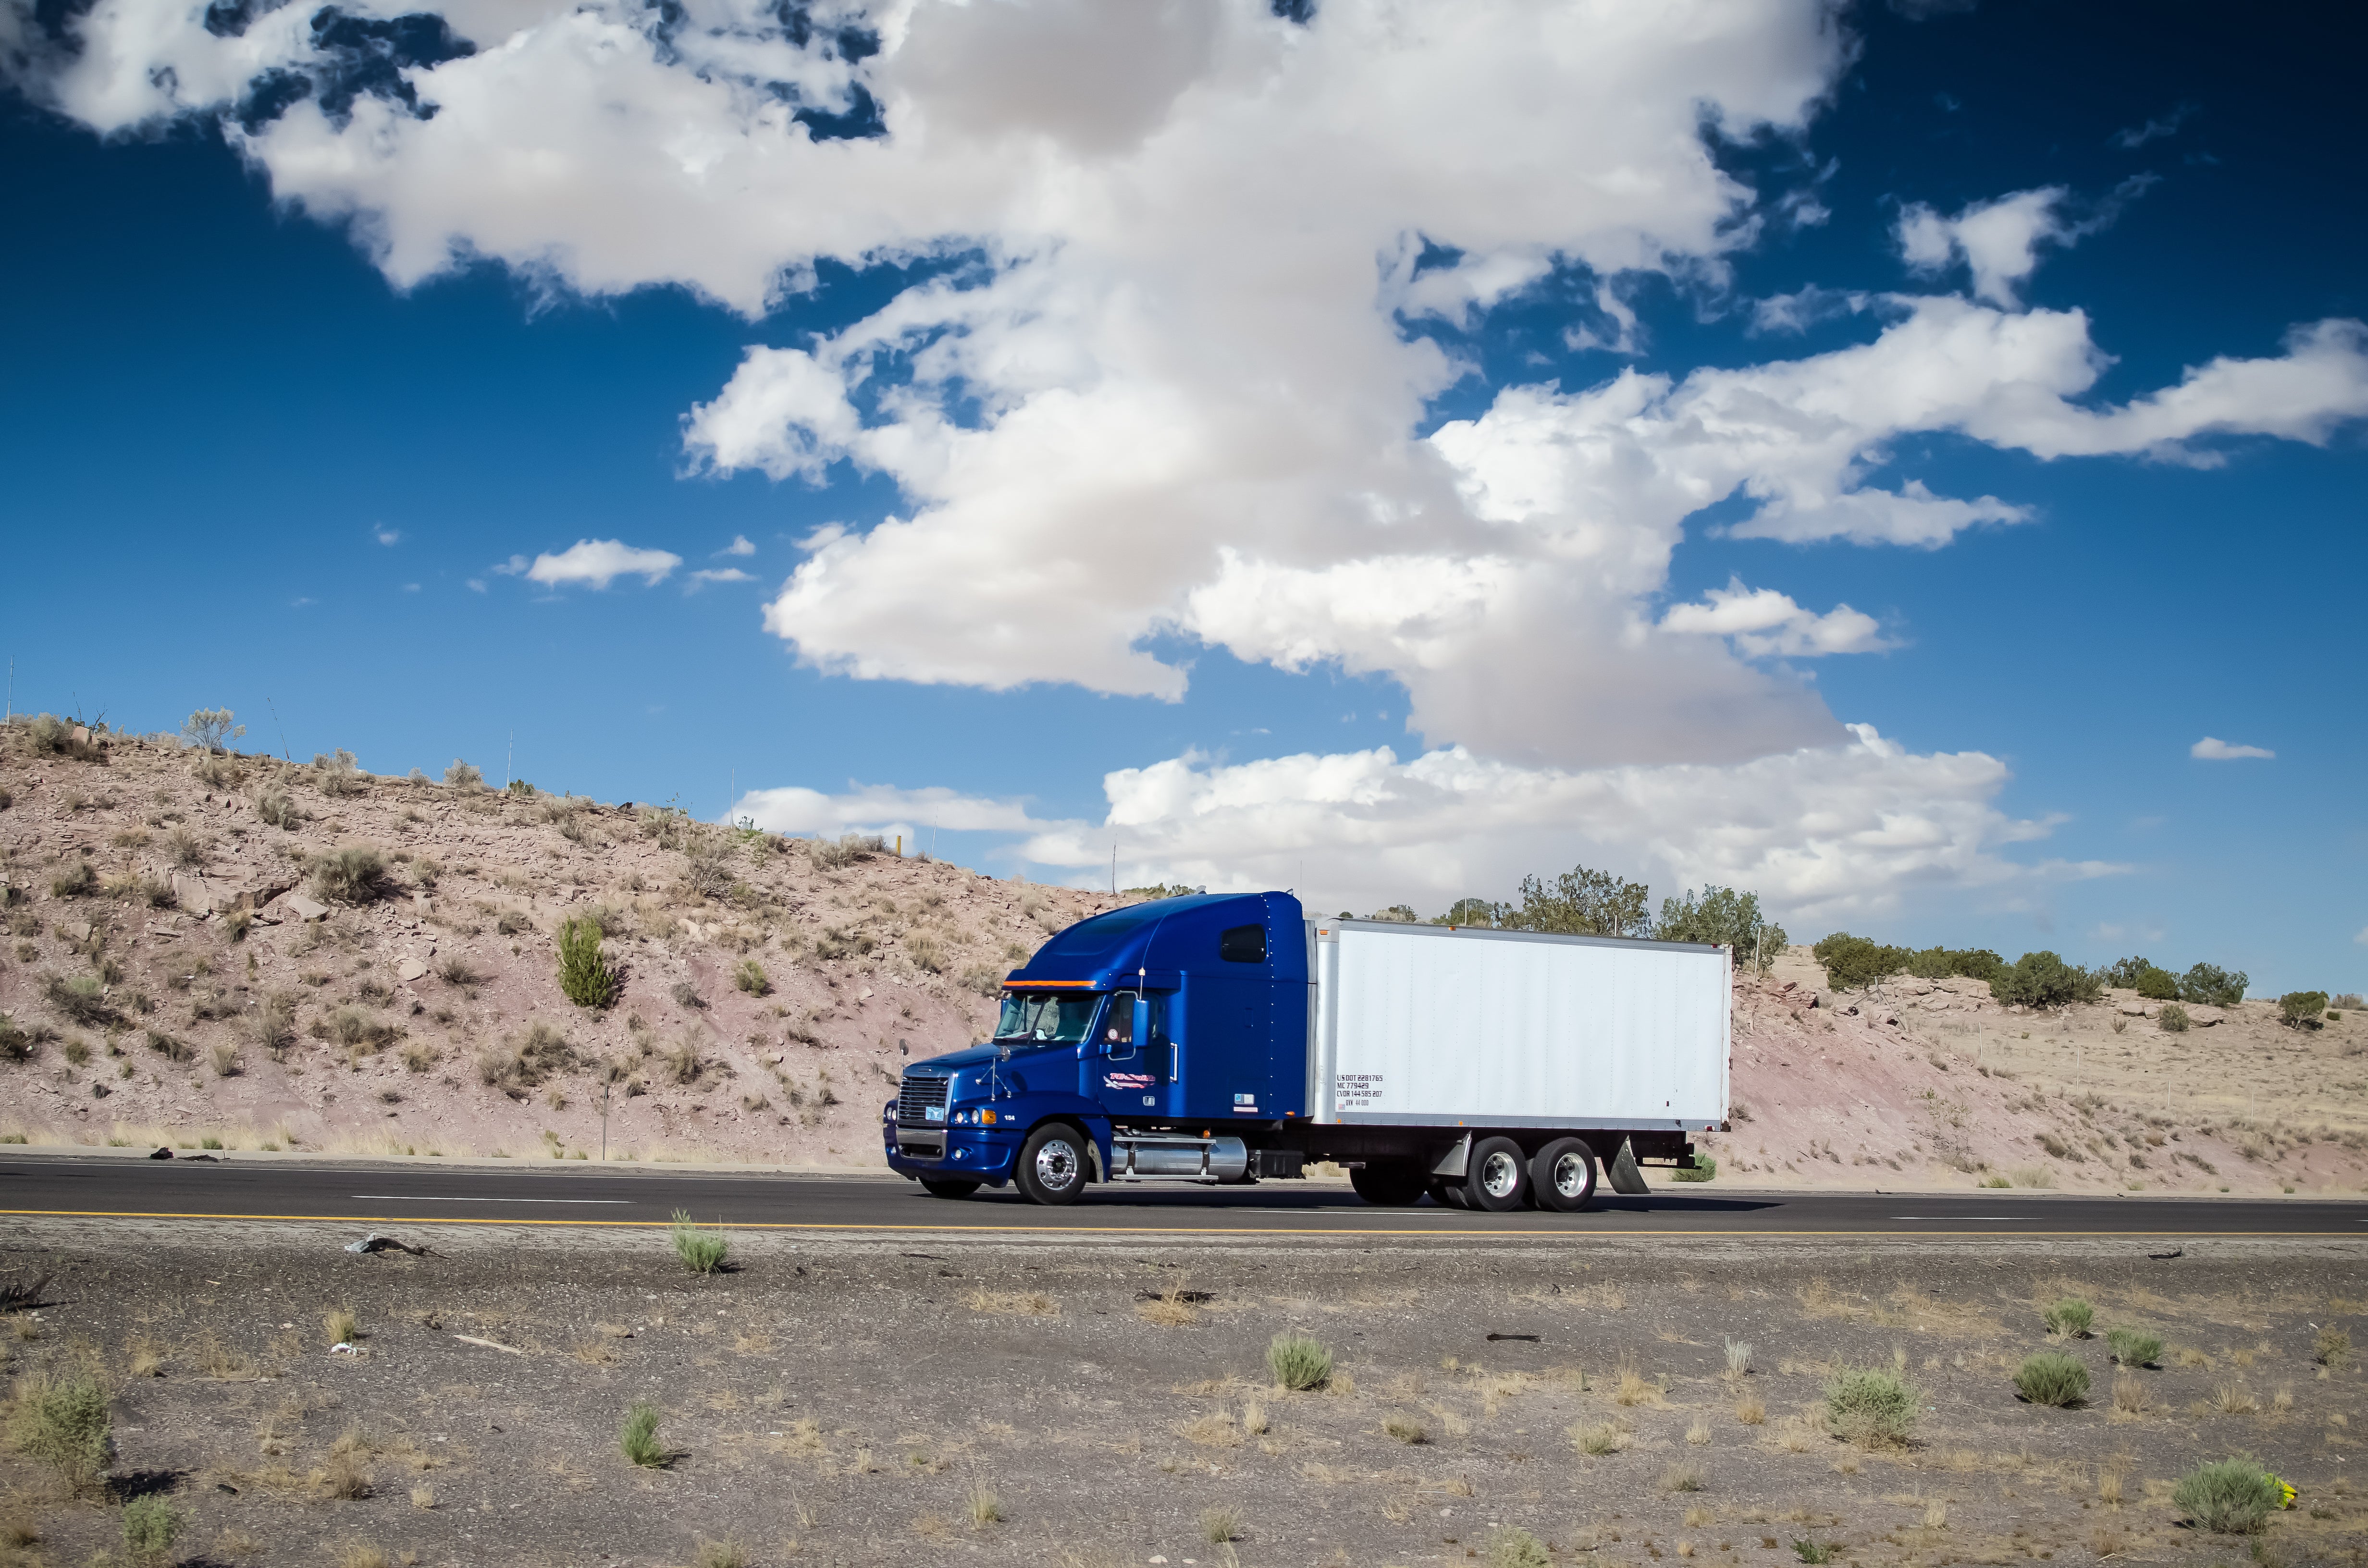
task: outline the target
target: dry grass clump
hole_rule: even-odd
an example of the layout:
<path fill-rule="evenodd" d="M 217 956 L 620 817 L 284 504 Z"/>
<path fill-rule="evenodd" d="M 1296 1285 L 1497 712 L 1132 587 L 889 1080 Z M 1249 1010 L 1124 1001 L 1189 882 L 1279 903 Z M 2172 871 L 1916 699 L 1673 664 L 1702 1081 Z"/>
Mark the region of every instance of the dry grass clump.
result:
<path fill-rule="evenodd" d="M 59 1374 L 38 1369 L 18 1377 L 0 1423 L 0 1429 L 10 1449 L 54 1471 L 69 1491 L 80 1496 L 95 1490 L 115 1455 L 108 1392 L 95 1373 L 84 1369 Z"/>
<path fill-rule="evenodd" d="M 1632 1407 L 1643 1404 L 1661 1404 L 1664 1390 L 1657 1382 L 1645 1379 L 1633 1362 L 1623 1358 L 1615 1367 L 1614 1382 L 1611 1394 L 1613 1403 L 1623 1407 Z"/>
<path fill-rule="evenodd" d="M 1676 1462 L 1665 1467 L 1656 1483 L 1659 1490 L 1665 1493 L 1693 1493 L 1702 1491 L 1707 1483 L 1700 1468 L 1690 1463 Z"/>
<path fill-rule="evenodd" d="M 1766 1418 L 1766 1408 L 1761 1396 L 1756 1392 L 1747 1390 L 1738 1397 L 1734 1409 L 1735 1417 L 1739 1424 L 1755 1426 L 1762 1425 Z"/>
<path fill-rule="evenodd" d="M 1137 1316 L 1157 1326 L 1171 1327 L 1190 1326 L 1200 1320 L 1196 1303 L 1204 1298 L 1199 1293 L 1188 1290 L 1184 1282 L 1179 1279 L 1159 1292 L 1139 1298 L 1134 1308 Z"/>
<path fill-rule="evenodd" d="M 1600 1457 L 1622 1451 L 1631 1445 L 1632 1437 L 1622 1424 L 1615 1422 L 1593 1424 L 1576 1424 L 1566 1430 L 1574 1445 L 1583 1453 Z"/>
<path fill-rule="evenodd" d="M 1913 1392 L 1896 1372 L 1872 1369 L 1843 1369 L 1829 1379 L 1825 1389 L 1825 1410 L 1827 1427 L 1837 1436 L 1863 1448 L 1904 1446 L 1911 1434 L 1917 1404 Z"/>
<path fill-rule="evenodd" d="M 2090 1385 L 2090 1376 L 2084 1363 L 2060 1352 L 2044 1351 L 2026 1358 L 2013 1376 L 2019 1396 L 2031 1403 L 2069 1409 L 2085 1403 Z"/>
<path fill-rule="evenodd" d="M 973 1312 L 1000 1315 L 1057 1317 L 1061 1315 L 1060 1304 L 1053 1298 L 1041 1291 L 1011 1292 L 990 1291 L 982 1288 L 973 1290 L 966 1298 L 966 1305 Z"/>
<path fill-rule="evenodd" d="M 2257 1414 L 2260 1408 L 2256 1396 L 2238 1383 L 2229 1382 L 2217 1385 L 2211 1404 L 2222 1414 L 2232 1415 L 2245 1415 Z"/>
<path fill-rule="evenodd" d="M 1384 1419 L 1382 1428 L 1384 1434 L 1401 1443 L 1410 1446 L 1421 1445 L 1428 1441 L 1428 1432 L 1420 1423 L 1409 1415 L 1393 1415 Z"/>
<path fill-rule="evenodd" d="M 735 1541 L 727 1540 L 719 1540 L 698 1536 L 693 1560 L 693 1568 L 749 1568 L 750 1559 L 745 1549 Z"/>
<path fill-rule="evenodd" d="M 1277 1334 L 1270 1342 L 1266 1354 L 1268 1367 L 1277 1384 L 1289 1391 L 1303 1392 L 1322 1388 L 1334 1379 L 1334 1357 L 1330 1349 L 1310 1335 L 1294 1329 Z"/>
<path fill-rule="evenodd" d="M 1243 1528 L 1243 1521 L 1238 1511 L 1229 1506 L 1218 1506 L 1202 1510 L 1199 1521 L 1202 1538 L 1212 1545 L 1224 1545 L 1240 1538 Z"/>
<path fill-rule="evenodd" d="M 2117 1420 L 2134 1420 L 2144 1415 L 2149 1408 L 2150 1400 L 2143 1381 L 2125 1370 L 2117 1373 L 2114 1381 L 2112 1400 L 2112 1418 Z"/>
<path fill-rule="evenodd" d="M 359 1337 L 359 1324 L 357 1316 L 350 1307 L 340 1306 L 324 1311 L 322 1320 L 326 1343 L 331 1346 L 353 1343 Z"/>
<path fill-rule="evenodd" d="M 997 1494 L 983 1484 L 973 1484 L 965 1494 L 965 1511 L 973 1529 L 981 1529 L 1007 1519 L 1008 1514 Z"/>

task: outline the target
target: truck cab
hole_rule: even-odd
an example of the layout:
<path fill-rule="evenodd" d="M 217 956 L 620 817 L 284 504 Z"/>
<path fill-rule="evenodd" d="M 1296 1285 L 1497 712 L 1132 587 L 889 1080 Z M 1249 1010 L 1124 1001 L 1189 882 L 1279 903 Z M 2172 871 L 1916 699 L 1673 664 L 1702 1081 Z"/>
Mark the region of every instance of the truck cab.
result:
<path fill-rule="evenodd" d="M 1159 899 L 1087 919 L 1055 935 L 1003 983 L 999 1016 L 990 1041 L 910 1065 L 883 1115 L 883 1147 L 890 1166 L 944 1197 L 1014 1181 L 1038 1202 L 1068 1202 L 1087 1181 L 1169 1175 L 1215 1181 L 1297 1173 L 1297 1158 L 1262 1146 L 1306 1115 L 1309 986 L 1309 932 L 1299 901 L 1285 892 Z"/>

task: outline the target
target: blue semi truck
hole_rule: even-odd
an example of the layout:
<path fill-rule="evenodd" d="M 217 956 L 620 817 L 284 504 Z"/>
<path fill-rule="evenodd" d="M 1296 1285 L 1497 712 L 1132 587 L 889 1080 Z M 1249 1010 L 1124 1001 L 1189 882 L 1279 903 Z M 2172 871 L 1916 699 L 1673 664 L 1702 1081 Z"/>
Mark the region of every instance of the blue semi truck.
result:
<path fill-rule="evenodd" d="M 993 1040 L 910 1065 L 882 1117 L 888 1165 L 940 1199 L 1010 1185 L 1038 1204 L 1070 1204 L 1094 1184 L 1172 1179 L 1220 1185 L 1300 1176 L 1311 1161 L 1345 1165 L 1358 1195 L 1377 1205 L 1433 1201 L 1481 1210 L 1584 1208 L 1595 1194 L 1599 1159 L 1611 1160 L 1615 1185 L 1642 1191 L 1634 1162 L 1690 1160 L 1691 1132 L 1725 1127 L 1732 958 L 1724 947 L 1308 917 L 1289 892 L 1164 898 L 1090 917 L 1057 933 L 1005 982 Z"/>

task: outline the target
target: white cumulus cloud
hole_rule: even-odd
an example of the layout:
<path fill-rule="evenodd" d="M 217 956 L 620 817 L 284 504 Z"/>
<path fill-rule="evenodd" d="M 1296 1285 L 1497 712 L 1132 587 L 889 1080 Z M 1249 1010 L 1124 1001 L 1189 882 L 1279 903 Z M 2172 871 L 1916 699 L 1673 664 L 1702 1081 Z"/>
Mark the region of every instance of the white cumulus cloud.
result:
<path fill-rule="evenodd" d="M 980 798 L 940 787 L 912 790 L 850 784 L 848 790 L 836 795 L 793 786 L 746 791 L 732 805 L 726 820 L 751 823 L 774 833 L 833 836 L 854 831 L 910 834 L 916 827 L 1006 833 L 1034 833 L 1045 828 L 1020 802 Z"/>
<path fill-rule="evenodd" d="M 1908 204 L 1902 210 L 1895 231 L 1905 260 L 1916 271 L 1937 274 L 1961 259 L 1970 270 L 1975 296 L 2007 309 L 2016 306 L 2018 287 L 2036 267 L 2041 243 L 2064 240 L 2070 228 L 2058 218 L 2057 208 L 2069 192 L 2062 186 L 2014 193 L 1990 201 L 1970 205 L 1953 217 L 1944 217 L 1924 203 Z"/>
<path fill-rule="evenodd" d="M 748 557 L 756 553 L 756 546 L 744 536 L 735 536 L 730 544 L 718 551 L 713 554 L 737 557 Z"/>
<path fill-rule="evenodd" d="M 1702 602 L 1672 606 L 1659 623 L 1667 631 L 1724 636 L 1750 655 L 1813 656 L 1880 651 L 1892 645 L 1883 636 L 1879 621 L 1843 604 L 1823 615 L 1801 607 L 1788 596 L 1772 589 L 1748 589 L 1737 580 L 1731 580 L 1727 588 L 1708 590 Z"/>
<path fill-rule="evenodd" d="M 1107 821 L 1049 826 L 1027 845 L 1030 858 L 1090 873 L 1118 847 L 1122 884 L 1160 880 L 1226 889 L 1295 886 L 1329 906 L 1361 910 L 1407 899 L 1430 915 L 1463 895 L 1505 896 L 1526 872 L 1583 861 L 1650 880 L 1658 893 L 1713 883 L 1754 888 L 1787 918 L 1836 919 L 1894 908 L 1923 889 L 2010 888 L 2034 881 L 2115 874 L 2124 868 L 2098 862 L 2021 864 L 2000 855 L 2004 846 L 2044 837 L 2048 824 L 2009 819 L 1993 802 L 2009 776 L 2002 763 L 1984 754 L 1914 756 L 1866 726 L 1852 726 L 1843 742 L 1721 767 L 1685 765 L 1576 770 L 1518 767 L 1451 747 L 1401 762 L 1390 749 L 1222 764 L 1193 755 L 1107 776 Z"/>
<path fill-rule="evenodd" d="M 703 569 L 694 571 L 689 574 L 686 580 L 688 586 L 692 590 L 709 584 L 750 582 L 756 580 L 753 574 L 736 568 Z"/>
<path fill-rule="evenodd" d="M 2206 760 L 2268 759 L 2275 757 L 2274 751 L 2252 745 L 2236 744 L 2207 735 L 2190 747 L 2190 757 Z"/>
<path fill-rule="evenodd" d="M 562 552 L 539 554 L 522 571 L 527 579 L 542 585 L 586 584 L 603 590 L 618 576 L 636 575 L 654 586 L 681 564 L 681 557 L 666 551 L 632 547 L 615 540 L 581 540 Z M 519 570 L 515 557 L 508 570 Z"/>

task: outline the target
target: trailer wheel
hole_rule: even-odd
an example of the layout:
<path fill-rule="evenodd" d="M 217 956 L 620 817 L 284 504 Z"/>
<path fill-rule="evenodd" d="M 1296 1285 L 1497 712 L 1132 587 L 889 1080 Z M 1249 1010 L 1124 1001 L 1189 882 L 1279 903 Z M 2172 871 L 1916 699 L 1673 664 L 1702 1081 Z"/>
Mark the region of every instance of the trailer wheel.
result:
<path fill-rule="evenodd" d="M 1081 1194 L 1086 1179 L 1087 1155 L 1083 1135 L 1067 1124 L 1055 1122 L 1038 1129 L 1024 1143 L 1014 1176 L 1024 1196 L 1040 1205 L 1059 1206 L 1074 1202 Z"/>
<path fill-rule="evenodd" d="M 1371 1163 L 1349 1171 L 1352 1187 L 1363 1201 L 1381 1206 L 1406 1206 L 1418 1202 L 1429 1187 L 1429 1176 L 1413 1163 Z"/>
<path fill-rule="evenodd" d="M 1531 1163 L 1531 1186 L 1534 1201 L 1541 1207 L 1562 1211 L 1578 1211 L 1592 1200 L 1597 1180 L 1596 1160 L 1589 1147 L 1581 1140 L 1567 1137 L 1551 1141 L 1541 1148 Z"/>
<path fill-rule="evenodd" d="M 1508 1138 L 1498 1136 L 1479 1141 L 1471 1150 L 1463 1188 L 1466 1207 L 1486 1211 L 1506 1211 L 1524 1207 L 1528 1179 L 1527 1163 L 1518 1144 Z"/>
<path fill-rule="evenodd" d="M 943 1199 L 963 1199 L 973 1194 L 981 1184 L 977 1181 L 958 1179 L 943 1180 L 922 1178 L 919 1185 L 933 1197 Z"/>

